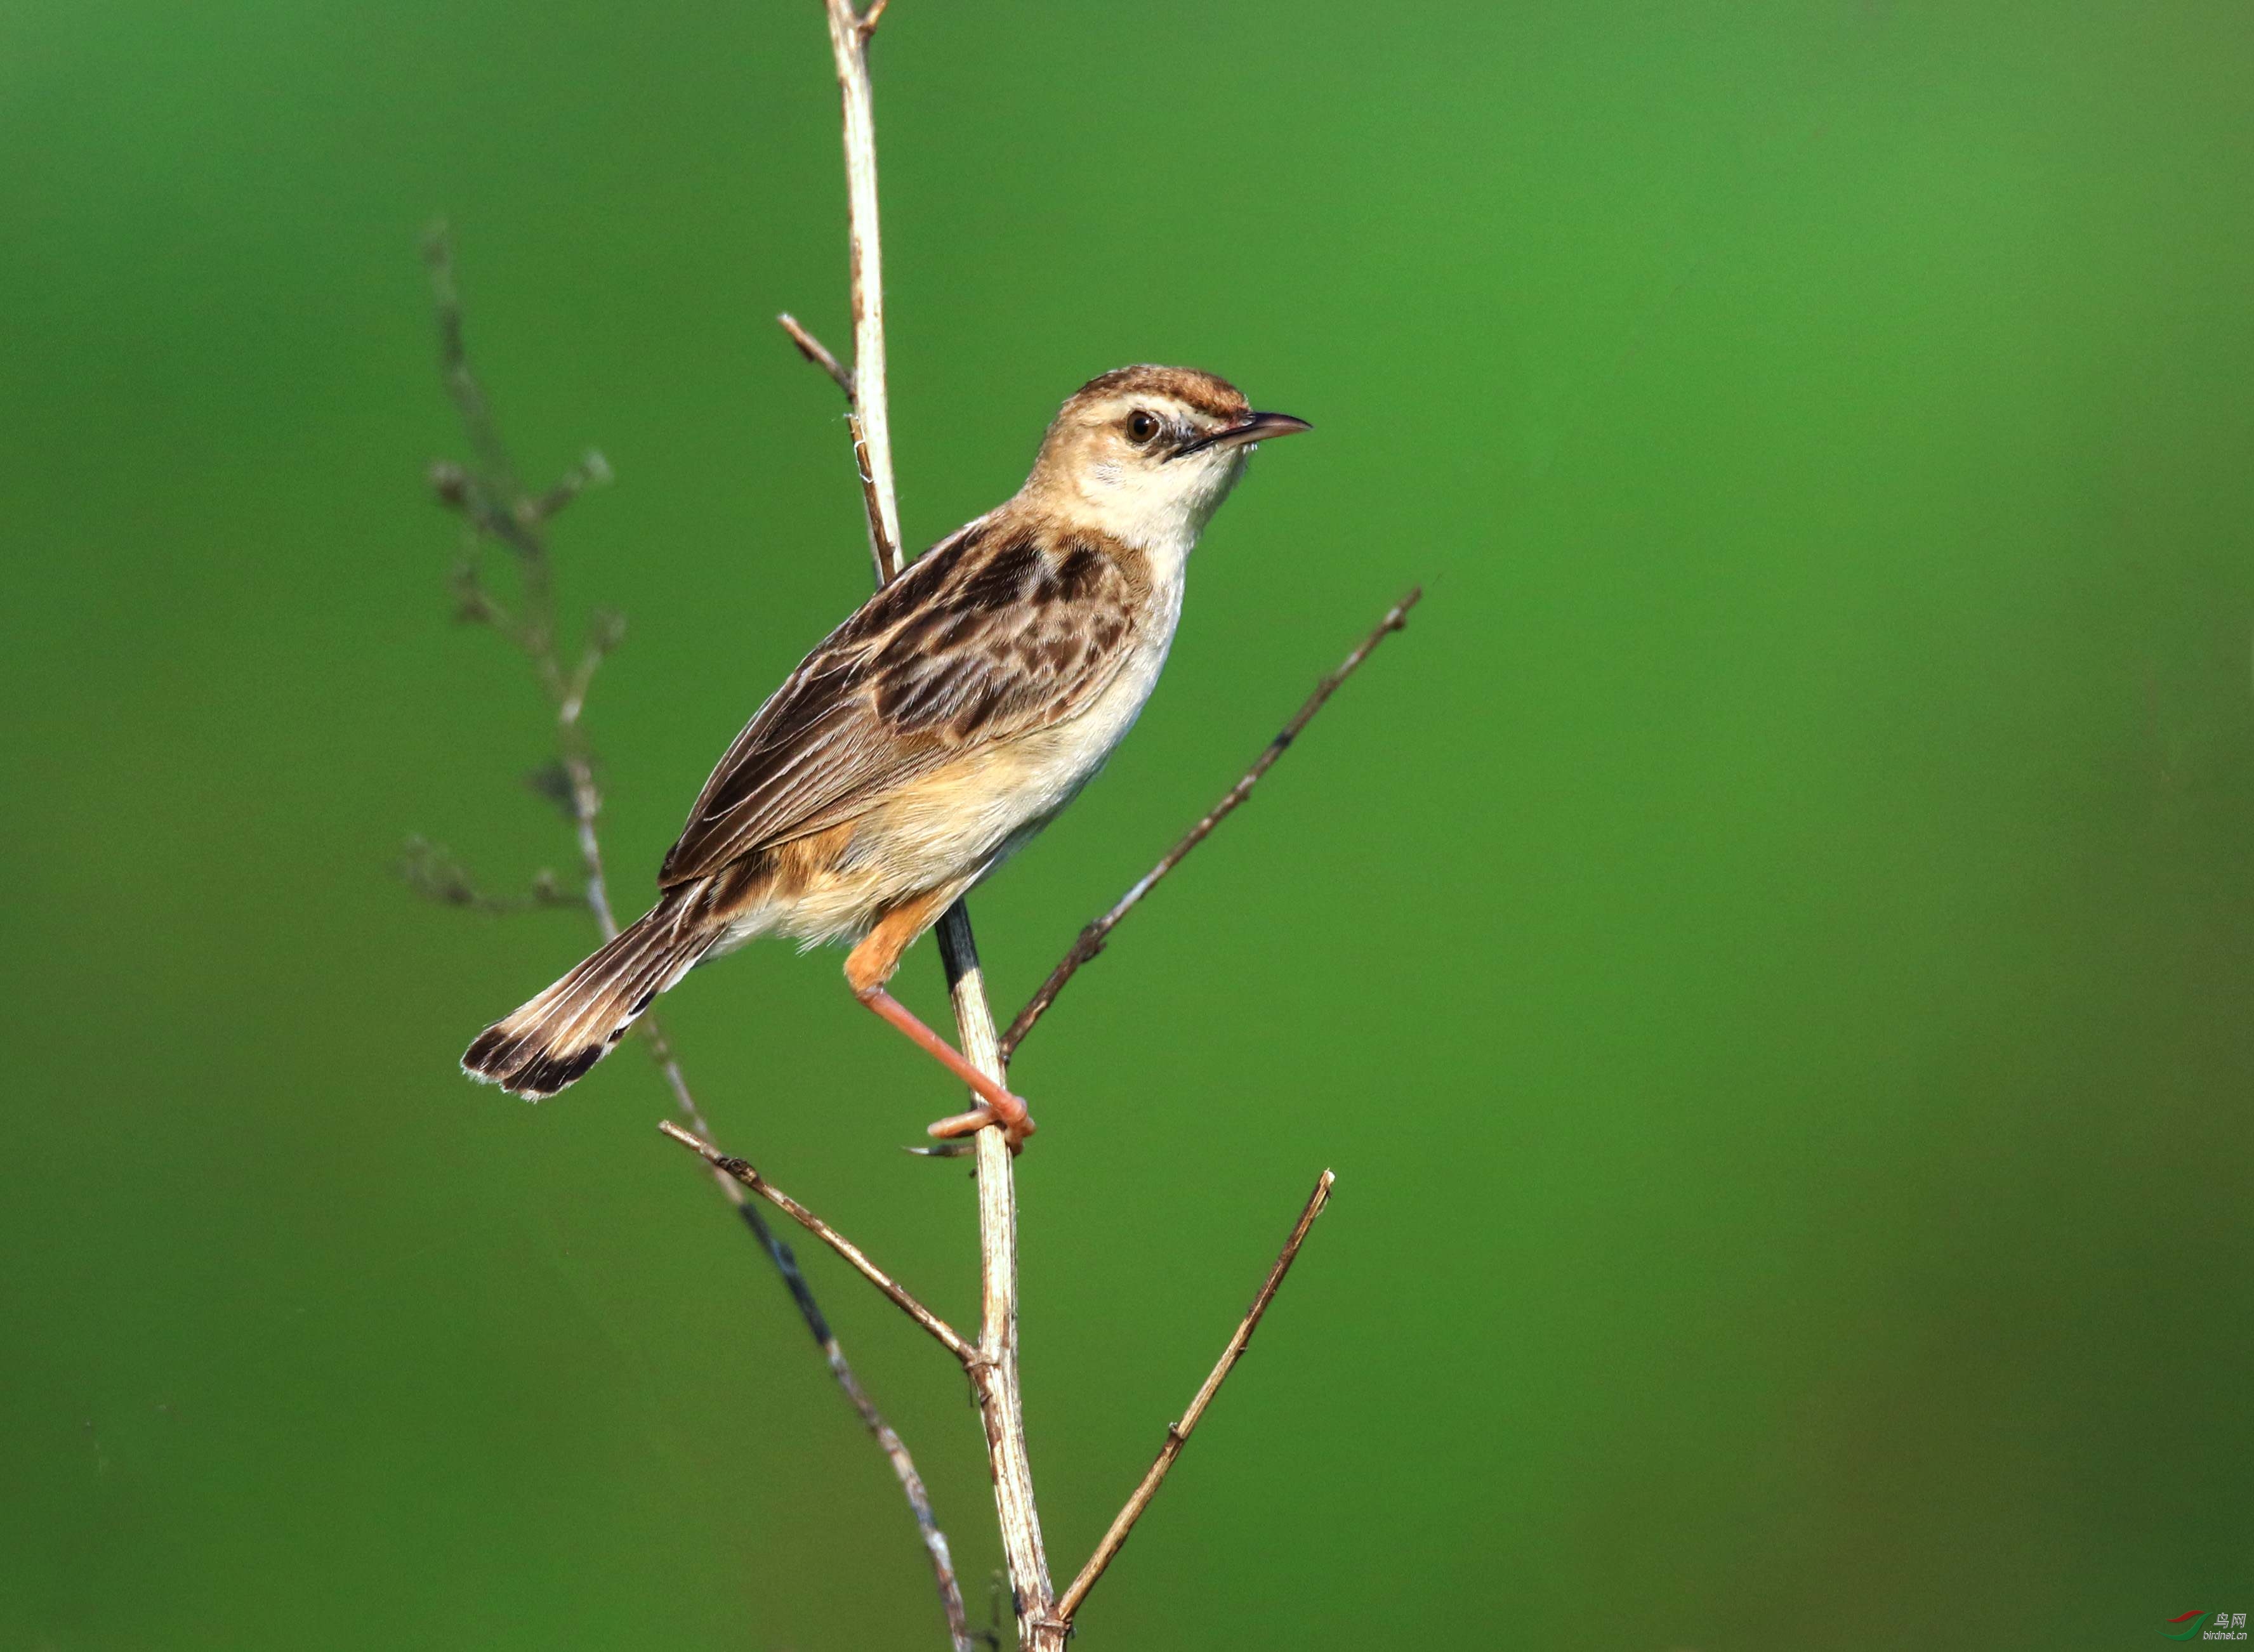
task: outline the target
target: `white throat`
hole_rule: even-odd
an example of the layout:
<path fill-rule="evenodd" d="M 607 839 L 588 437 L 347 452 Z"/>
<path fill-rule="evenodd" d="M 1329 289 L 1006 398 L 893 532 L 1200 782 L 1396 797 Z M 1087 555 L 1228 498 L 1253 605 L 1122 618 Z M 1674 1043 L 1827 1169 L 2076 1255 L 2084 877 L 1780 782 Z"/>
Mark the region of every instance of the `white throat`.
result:
<path fill-rule="evenodd" d="M 1097 462 L 1076 480 L 1078 500 L 1090 525 L 1150 555 L 1162 579 L 1176 584 L 1204 526 L 1239 480 L 1249 448 L 1215 449 L 1155 466 L 1107 461 Z"/>

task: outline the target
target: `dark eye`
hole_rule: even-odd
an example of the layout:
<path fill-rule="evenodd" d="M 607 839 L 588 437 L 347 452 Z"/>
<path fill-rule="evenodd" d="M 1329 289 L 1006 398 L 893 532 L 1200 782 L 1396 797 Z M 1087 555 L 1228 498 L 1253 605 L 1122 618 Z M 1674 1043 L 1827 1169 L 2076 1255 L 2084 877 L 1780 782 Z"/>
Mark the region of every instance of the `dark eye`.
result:
<path fill-rule="evenodd" d="M 1131 442 L 1138 445 L 1148 444 L 1156 436 L 1159 429 L 1159 420 L 1148 411 L 1138 410 L 1130 415 L 1126 424 L 1126 430 Z"/>

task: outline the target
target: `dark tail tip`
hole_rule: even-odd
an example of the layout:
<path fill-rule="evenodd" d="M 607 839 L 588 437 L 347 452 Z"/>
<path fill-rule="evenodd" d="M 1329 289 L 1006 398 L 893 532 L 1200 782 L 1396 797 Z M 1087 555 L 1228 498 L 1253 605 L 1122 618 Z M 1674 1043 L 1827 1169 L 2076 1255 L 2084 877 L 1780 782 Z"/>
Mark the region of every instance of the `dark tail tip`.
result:
<path fill-rule="evenodd" d="M 534 1046 L 531 1040 L 508 1032 L 504 1025 L 495 1025 L 480 1034 L 463 1054 L 462 1068 L 472 1077 L 497 1084 L 505 1091 L 533 1101 L 553 1096 L 586 1074 L 606 1052 L 609 1046 L 598 1042 L 563 1054 Z"/>
<path fill-rule="evenodd" d="M 470 1076 L 496 1084 L 510 1093 L 536 1100 L 553 1096 L 584 1076 L 626 1033 L 658 993 L 676 981 L 710 943 L 711 934 L 691 925 L 682 933 L 669 900 L 624 930 L 539 995 L 481 1032 L 463 1054 L 462 1067 Z"/>

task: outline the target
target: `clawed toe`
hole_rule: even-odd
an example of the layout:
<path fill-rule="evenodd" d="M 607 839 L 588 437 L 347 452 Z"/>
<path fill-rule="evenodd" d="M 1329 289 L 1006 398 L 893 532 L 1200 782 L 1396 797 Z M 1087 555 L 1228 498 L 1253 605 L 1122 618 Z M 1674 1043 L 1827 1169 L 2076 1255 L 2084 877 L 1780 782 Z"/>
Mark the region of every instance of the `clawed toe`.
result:
<path fill-rule="evenodd" d="M 1009 1099 L 1016 1103 L 1017 1116 L 1014 1119 L 1004 1115 L 998 1117 L 997 1110 L 988 1105 L 941 1119 L 928 1127 L 928 1134 L 942 1140 L 970 1136 L 999 1121 L 1003 1126 L 1006 1141 L 1013 1154 L 1021 1151 L 1026 1138 L 1038 1128 L 1021 1099 L 1013 1096 Z"/>

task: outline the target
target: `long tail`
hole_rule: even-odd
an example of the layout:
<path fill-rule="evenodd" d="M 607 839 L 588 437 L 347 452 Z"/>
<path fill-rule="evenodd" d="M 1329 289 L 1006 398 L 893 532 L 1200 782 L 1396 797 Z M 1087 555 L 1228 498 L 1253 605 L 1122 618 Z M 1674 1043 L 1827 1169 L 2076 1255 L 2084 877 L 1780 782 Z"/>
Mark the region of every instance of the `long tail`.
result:
<path fill-rule="evenodd" d="M 553 1096 L 579 1079 L 614 1046 L 655 998 L 676 984 L 718 937 L 710 929 L 679 919 L 676 903 L 668 900 L 633 924 L 545 990 L 480 1035 L 465 1054 L 461 1065 L 470 1076 L 534 1101 Z"/>

